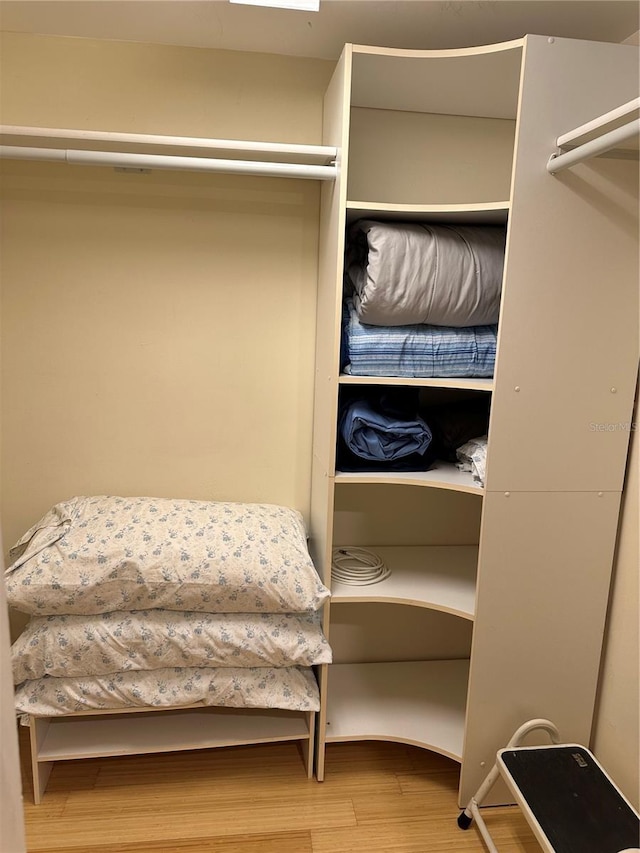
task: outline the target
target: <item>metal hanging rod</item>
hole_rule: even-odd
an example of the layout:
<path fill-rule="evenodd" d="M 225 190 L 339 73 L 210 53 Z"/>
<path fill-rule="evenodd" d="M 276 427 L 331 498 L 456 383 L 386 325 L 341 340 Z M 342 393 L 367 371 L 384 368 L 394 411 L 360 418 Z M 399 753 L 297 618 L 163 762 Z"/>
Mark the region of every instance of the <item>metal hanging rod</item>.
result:
<path fill-rule="evenodd" d="M 549 173 L 554 174 L 592 157 L 599 156 L 619 147 L 640 135 L 640 98 L 637 98 L 573 130 L 558 137 L 555 144 L 561 149 L 569 149 L 551 155 L 546 168 Z M 624 154 L 636 156 L 635 152 L 624 149 Z"/>
<path fill-rule="evenodd" d="M 557 144 L 561 148 L 578 145 L 589 140 L 591 134 L 615 129 L 619 125 L 627 123 L 640 115 L 640 97 L 632 100 L 558 137 Z"/>
<path fill-rule="evenodd" d="M 55 161 L 78 165 L 91 165 L 142 170 L 159 169 L 188 170 L 277 177 L 286 177 L 316 180 L 335 180 L 337 148 L 324 146 L 167 136 L 8 126 L 0 126 L 1 157 L 12 159 Z M 108 147 L 114 150 L 96 150 L 96 146 Z M 76 142 L 73 148 L 66 147 L 69 142 Z"/>
<path fill-rule="evenodd" d="M 37 148 L 14 146 L 0 146 L 0 157 L 10 159 L 64 162 L 71 165 L 106 166 L 142 170 L 183 170 L 274 177 L 284 177 L 317 180 L 335 180 L 336 167 L 332 165 L 326 166 L 319 165 L 275 162 L 151 154 L 142 154 L 115 152 Z"/>
<path fill-rule="evenodd" d="M 70 148 L 88 150 L 104 147 L 118 151 L 137 153 L 149 153 L 158 152 L 171 154 L 195 151 L 202 155 L 209 153 L 234 158 L 241 155 L 243 159 L 278 161 L 289 159 L 303 163 L 328 164 L 336 158 L 337 149 L 329 146 L 288 143 L 278 143 L 196 137 L 188 137 L 103 131 L 0 125 L 0 143 L 19 146 Z M 68 144 L 77 142 L 81 144 Z"/>
<path fill-rule="evenodd" d="M 564 153 L 557 155 L 553 154 L 547 164 L 547 171 L 552 175 L 587 159 L 601 155 L 619 146 L 640 134 L 640 120 L 635 120 Z"/>

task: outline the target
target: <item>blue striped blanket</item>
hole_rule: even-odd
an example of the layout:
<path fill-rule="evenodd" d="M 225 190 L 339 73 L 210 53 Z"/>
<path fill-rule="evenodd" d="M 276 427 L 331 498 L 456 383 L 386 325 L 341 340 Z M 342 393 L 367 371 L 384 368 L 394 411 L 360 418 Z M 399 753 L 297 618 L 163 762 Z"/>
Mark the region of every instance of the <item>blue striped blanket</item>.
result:
<path fill-rule="evenodd" d="M 365 325 L 359 321 L 352 299 L 347 299 L 343 335 L 343 371 L 348 374 L 362 376 L 380 376 L 434 378 L 477 377 L 493 377 L 496 351 L 497 325 L 488 325 L 465 327 L 450 327 L 426 325 L 382 326 Z"/>

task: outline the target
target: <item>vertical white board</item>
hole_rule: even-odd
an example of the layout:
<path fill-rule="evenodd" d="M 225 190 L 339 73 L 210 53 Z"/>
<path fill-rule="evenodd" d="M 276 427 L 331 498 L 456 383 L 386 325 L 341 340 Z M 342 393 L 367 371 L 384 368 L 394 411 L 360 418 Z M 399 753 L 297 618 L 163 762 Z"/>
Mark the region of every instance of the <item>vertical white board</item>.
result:
<path fill-rule="evenodd" d="M 638 358 L 638 164 L 626 161 L 596 158 L 551 177 L 545 168 L 558 136 L 638 95 L 638 47 L 529 36 L 526 40 L 517 127 L 507 254 L 486 486 L 490 490 L 621 490 Z"/>
<path fill-rule="evenodd" d="M 490 493 L 485 499 L 468 701 L 466 733 L 460 794 L 461 802 L 467 803 L 494 762 L 496 753 L 524 721 L 540 717 L 551 719 L 559 728 L 563 740 L 588 744 L 591 730 L 620 498 L 619 494 L 575 493 Z"/>

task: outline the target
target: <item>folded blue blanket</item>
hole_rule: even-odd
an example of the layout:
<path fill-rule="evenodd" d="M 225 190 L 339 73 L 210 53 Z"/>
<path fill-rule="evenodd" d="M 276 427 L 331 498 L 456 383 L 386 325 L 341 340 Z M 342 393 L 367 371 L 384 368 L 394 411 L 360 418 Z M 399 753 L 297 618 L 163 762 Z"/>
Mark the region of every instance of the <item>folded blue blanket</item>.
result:
<path fill-rule="evenodd" d="M 340 424 L 340 432 L 349 450 L 361 459 L 376 461 L 389 461 L 403 458 L 412 454 L 424 454 L 430 445 L 432 437 L 430 429 L 420 417 L 415 416 L 411 419 L 402 419 L 376 408 L 368 400 L 356 400 L 347 405 L 343 412 Z"/>
<path fill-rule="evenodd" d="M 435 378 L 476 377 L 493 377 L 496 354 L 497 325 L 474 326 L 462 328 L 426 325 L 384 326 L 369 326 L 359 321 L 352 299 L 346 301 L 342 359 L 345 373 L 361 376 L 381 376 Z"/>

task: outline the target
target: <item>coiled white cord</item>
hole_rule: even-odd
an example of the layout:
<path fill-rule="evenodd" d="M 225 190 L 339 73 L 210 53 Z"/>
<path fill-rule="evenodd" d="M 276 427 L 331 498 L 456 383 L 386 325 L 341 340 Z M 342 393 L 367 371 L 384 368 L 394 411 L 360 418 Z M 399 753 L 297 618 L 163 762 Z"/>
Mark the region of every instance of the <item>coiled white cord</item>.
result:
<path fill-rule="evenodd" d="M 332 550 L 332 579 L 344 584 L 357 586 L 375 584 L 389 577 L 391 572 L 378 555 L 373 552 L 363 548 L 346 546 Z"/>

